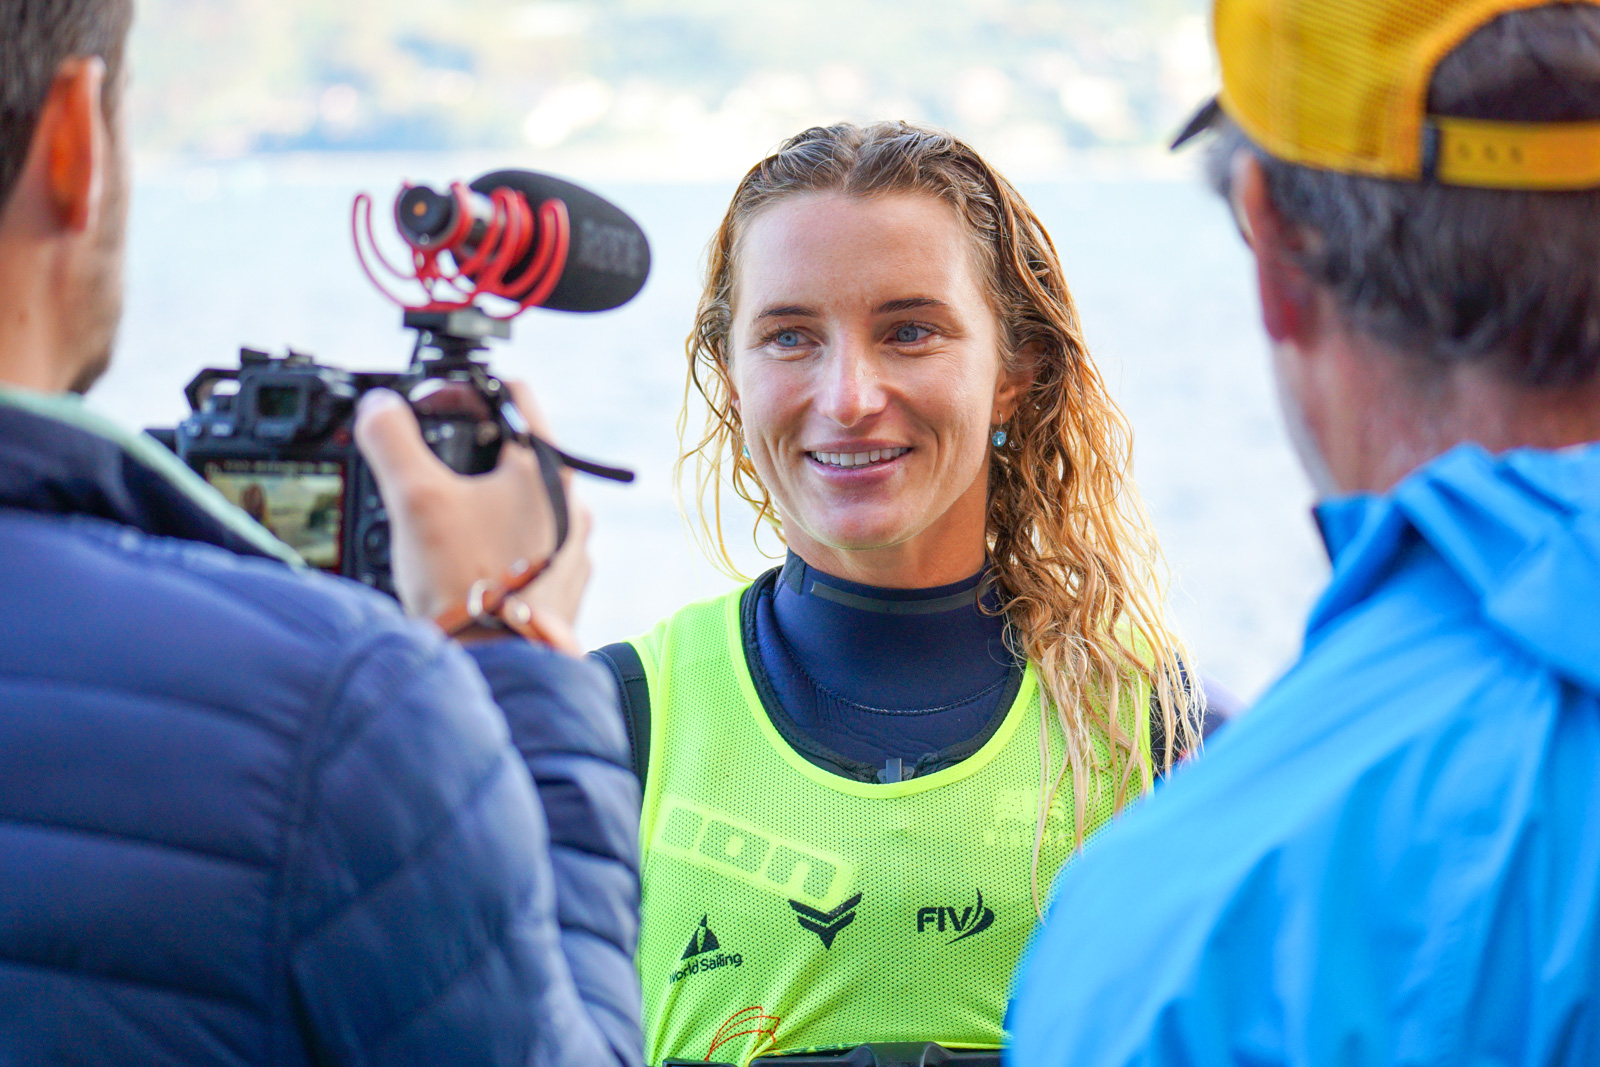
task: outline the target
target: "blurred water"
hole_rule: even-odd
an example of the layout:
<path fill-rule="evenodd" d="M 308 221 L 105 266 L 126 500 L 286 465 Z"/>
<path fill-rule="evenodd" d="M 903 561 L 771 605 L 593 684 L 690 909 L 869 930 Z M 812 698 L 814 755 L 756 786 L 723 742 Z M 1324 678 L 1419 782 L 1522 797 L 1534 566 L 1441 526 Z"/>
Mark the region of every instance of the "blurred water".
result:
<path fill-rule="evenodd" d="M 1309 491 L 1290 454 L 1274 408 L 1246 257 L 1224 213 L 1194 181 L 1100 178 L 1023 186 L 1061 249 L 1095 355 L 1135 427 L 1138 477 L 1178 579 L 1172 605 L 1205 670 L 1247 697 L 1255 694 L 1287 663 L 1298 647 L 1303 616 L 1326 571 L 1308 515 Z M 349 367 L 398 369 L 410 351 L 395 308 L 370 289 L 349 248 L 349 205 L 354 192 L 368 188 L 386 203 L 401 177 L 434 181 L 474 175 L 506 162 L 465 156 L 325 156 L 255 158 L 221 166 L 173 163 L 141 167 L 131 220 L 126 313 L 116 363 L 89 399 L 94 407 L 132 427 L 171 423 L 185 414 L 181 388 L 201 366 L 232 364 L 240 344 L 280 351 L 287 345 Z M 675 510 L 670 478 L 683 385 L 682 341 L 692 316 L 704 248 L 733 186 L 599 183 L 595 186 L 640 220 L 652 240 L 655 269 L 642 295 L 623 309 L 590 317 L 529 312 L 492 359 L 499 373 L 533 381 L 562 441 L 578 453 L 633 466 L 640 478 L 631 488 L 586 482 L 583 490 L 595 510 L 594 573 L 579 636 L 593 645 L 638 633 L 684 602 L 721 591 L 729 585 L 694 549 Z M 747 544 L 742 525 L 729 540 Z"/>

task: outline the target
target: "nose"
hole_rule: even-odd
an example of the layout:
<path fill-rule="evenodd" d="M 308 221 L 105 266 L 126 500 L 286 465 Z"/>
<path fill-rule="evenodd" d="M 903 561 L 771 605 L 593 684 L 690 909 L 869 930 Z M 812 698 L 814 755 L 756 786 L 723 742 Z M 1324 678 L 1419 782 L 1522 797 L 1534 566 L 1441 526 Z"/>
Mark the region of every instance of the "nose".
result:
<path fill-rule="evenodd" d="M 872 345 L 864 340 L 847 337 L 834 346 L 822 363 L 816 406 L 818 413 L 843 427 L 853 427 L 885 409 L 886 397 Z"/>

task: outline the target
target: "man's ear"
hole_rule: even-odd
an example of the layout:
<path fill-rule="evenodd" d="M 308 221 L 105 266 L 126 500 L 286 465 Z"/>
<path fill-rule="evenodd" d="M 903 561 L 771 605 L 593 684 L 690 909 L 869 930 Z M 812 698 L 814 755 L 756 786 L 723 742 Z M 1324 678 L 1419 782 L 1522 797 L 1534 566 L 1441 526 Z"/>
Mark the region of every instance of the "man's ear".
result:
<path fill-rule="evenodd" d="M 997 422 L 1004 422 L 1010 419 L 1035 380 L 1044 352 L 1043 346 L 1038 342 L 1030 342 L 1021 348 L 1009 366 L 1003 362 L 996 387 L 993 409 L 993 416 Z"/>
<path fill-rule="evenodd" d="M 1302 342 L 1315 328 L 1316 291 L 1314 284 L 1297 262 L 1295 254 L 1303 246 L 1303 234 L 1284 219 L 1271 199 L 1262 163 L 1252 152 L 1240 151 L 1234 158 L 1230 191 L 1235 215 L 1256 259 L 1264 328 L 1274 342 Z"/>
<path fill-rule="evenodd" d="M 42 140 L 48 193 L 60 227 L 81 232 L 94 225 L 100 212 L 109 150 L 108 127 L 101 100 L 106 66 L 99 56 L 69 57 L 58 70 L 34 135 Z"/>

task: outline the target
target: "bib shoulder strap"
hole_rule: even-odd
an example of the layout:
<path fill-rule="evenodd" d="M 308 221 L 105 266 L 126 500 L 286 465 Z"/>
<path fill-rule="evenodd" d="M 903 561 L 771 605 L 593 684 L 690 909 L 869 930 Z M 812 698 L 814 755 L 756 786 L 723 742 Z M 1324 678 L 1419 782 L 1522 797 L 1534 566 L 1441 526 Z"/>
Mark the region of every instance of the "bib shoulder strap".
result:
<path fill-rule="evenodd" d="M 1193 699 L 1196 689 L 1206 698 L 1200 715 L 1199 732 L 1202 739 L 1208 739 L 1227 719 L 1231 713 L 1217 708 L 1223 701 L 1213 701 L 1210 695 L 1213 686 L 1205 676 L 1191 673 L 1186 664 L 1179 662 L 1179 674 L 1186 696 Z M 1150 739 L 1152 766 L 1157 778 L 1165 778 L 1167 773 L 1163 768 L 1169 740 L 1166 733 L 1165 718 L 1157 691 L 1152 685 L 1149 700 Z M 1174 768 L 1189 756 L 1189 752 L 1180 749 L 1173 753 Z"/>
<path fill-rule="evenodd" d="M 637 649 L 630 642 L 616 642 L 588 654 L 608 669 L 616 682 L 624 722 L 629 739 L 632 767 L 641 787 L 644 783 L 649 762 L 650 734 L 650 696 L 643 664 Z"/>
<path fill-rule="evenodd" d="M 638 643 L 627 641 L 612 643 L 590 652 L 588 656 L 605 667 L 615 682 L 630 746 L 631 766 L 642 787 L 646 784 L 651 749 L 652 717 L 651 696 L 640 648 L 652 657 L 652 667 L 661 668 L 664 644 L 673 630 L 694 632 L 708 625 L 721 626 L 728 596 L 740 596 L 742 591 L 736 590 L 731 593 L 688 605 L 657 625 L 651 632 L 637 639 Z"/>

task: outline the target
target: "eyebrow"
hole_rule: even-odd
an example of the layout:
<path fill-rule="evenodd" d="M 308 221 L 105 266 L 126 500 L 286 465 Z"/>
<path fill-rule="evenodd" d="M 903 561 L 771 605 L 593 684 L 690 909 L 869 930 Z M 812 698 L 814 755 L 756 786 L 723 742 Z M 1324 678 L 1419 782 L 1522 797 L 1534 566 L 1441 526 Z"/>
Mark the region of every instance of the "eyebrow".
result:
<path fill-rule="evenodd" d="M 943 307 L 948 306 L 942 301 L 927 297 L 913 297 L 889 301 L 881 305 L 876 309 L 876 313 L 882 314 L 928 307 Z"/>
<path fill-rule="evenodd" d="M 943 307 L 948 306 L 942 301 L 927 297 L 912 297 L 888 301 L 875 309 L 875 314 L 883 314 L 928 307 Z M 758 315 L 758 319 L 795 317 L 816 318 L 822 317 L 815 308 L 798 305 L 782 305 L 767 308 Z"/>
<path fill-rule="evenodd" d="M 757 315 L 757 319 L 796 317 L 819 318 L 820 314 L 816 309 L 804 306 L 794 305 L 771 306 Z"/>

